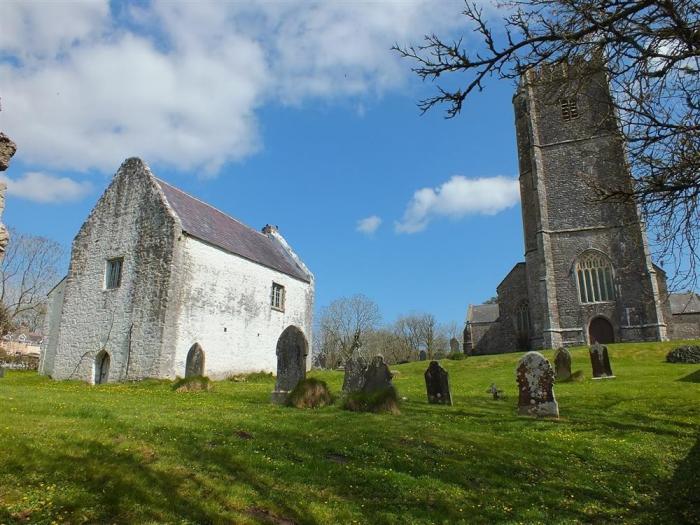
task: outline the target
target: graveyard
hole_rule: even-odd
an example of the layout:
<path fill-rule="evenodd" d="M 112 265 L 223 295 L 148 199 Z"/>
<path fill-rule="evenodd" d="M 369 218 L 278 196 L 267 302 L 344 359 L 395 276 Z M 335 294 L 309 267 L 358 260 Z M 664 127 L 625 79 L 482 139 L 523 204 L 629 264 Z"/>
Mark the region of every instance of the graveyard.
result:
<path fill-rule="evenodd" d="M 428 403 L 424 376 L 427 360 L 390 367 L 402 402 L 399 415 L 350 412 L 336 404 L 319 409 L 299 409 L 271 404 L 269 399 L 276 380 L 266 373 L 215 382 L 211 391 L 176 393 L 170 381 L 147 381 L 93 386 L 77 381 L 56 382 L 32 372 L 10 370 L 0 381 L 0 465 L 0 523 L 261 523 L 286 524 L 364 523 L 696 523 L 700 520 L 698 419 L 700 402 L 700 371 L 697 365 L 666 363 L 665 356 L 678 342 L 609 345 L 613 379 L 592 380 L 588 348 L 571 348 L 571 371 L 583 371 L 581 380 L 554 383 L 559 419 L 518 416 L 516 370 L 523 353 L 470 357 L 461 361 L 441 360 L 440 365 L 448 371 L 452 403 Z M 343 371 L 311 371 L 310 376 L 325 381 L 335 395 L 341 394 Z M 491 385 L 502 391 L 502 399 L 492 399 Z M 554 351 L 543 351 L 544 356 L 554 364 Z"/>

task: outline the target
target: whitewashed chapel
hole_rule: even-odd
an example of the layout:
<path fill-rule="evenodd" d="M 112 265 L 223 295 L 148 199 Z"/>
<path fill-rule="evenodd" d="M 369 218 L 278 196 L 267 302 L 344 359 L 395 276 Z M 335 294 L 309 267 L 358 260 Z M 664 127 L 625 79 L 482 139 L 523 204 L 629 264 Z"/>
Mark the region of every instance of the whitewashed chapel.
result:
<path fill-rule="evenodd" d="M 56 379 L 78 379 L 95 383 L 204 374 L 217 379 L 235 373 L 277 370 L 278 362 L 308 370 L 315 278 L 275 228 L 267 225 L 261 233 L 155 177 L 140 158 L 126 159 L 74 239 L 68 275 L 49 295 L 49 310 L 39 371 Z"/>

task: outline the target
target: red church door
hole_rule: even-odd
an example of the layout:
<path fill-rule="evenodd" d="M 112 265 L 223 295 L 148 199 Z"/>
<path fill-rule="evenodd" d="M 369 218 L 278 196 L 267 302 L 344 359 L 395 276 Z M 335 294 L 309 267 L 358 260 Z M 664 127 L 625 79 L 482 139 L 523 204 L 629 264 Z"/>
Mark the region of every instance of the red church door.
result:
<path fill-rule="evenodd" d="M 597 317 L 592 320 L 589 326 L 589 338 L 590 344 L 596 343 L 605 344 L 614 343 L 614 331 L 613 327 L 609 321 L 602 317 Z"/>

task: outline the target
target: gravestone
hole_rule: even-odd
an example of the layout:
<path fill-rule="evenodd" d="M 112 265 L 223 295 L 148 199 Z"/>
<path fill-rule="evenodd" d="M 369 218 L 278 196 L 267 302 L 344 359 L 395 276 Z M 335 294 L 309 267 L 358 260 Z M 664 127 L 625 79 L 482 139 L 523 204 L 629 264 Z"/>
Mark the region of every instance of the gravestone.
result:
<path fill-rule="evenodd" d="M 592 367 L 592 371 L 593 379 L 597 379 L 614 378 L 611 368 L 607 346 L 596 343 L 590 347 L 589 351 Z"/>
<path fill-rule="evenodd" d="M 460 351 L 460 344 L 458 339 L 454 337 L 450 339 L 450 349 L 451 353 L 459 353 Z"/>
<path fill-rule="evenodd" d="M 429 404 L 445 404 L 452 405 L 452 401 L 449 384 L 448 372 L 436 361 L 431 361 L 428 368 L 424 374 Z"/>
<path fill-rule="evenodd" d="M 364 384 L 362 388 L 362 392 L 373 392 L 386 389 L 393 386 L 391 382 L 393 375 L 384 361 L 382 355 L 377 355 L 372 360 L 365 372 Z"/>
<path fill-rule="evenodd" d="M 289 393 L 296 387 L 299 382 L 305 379 L 306 375 L 306 370 L 307 342 L 302 332 L 294 326 L 290 326 L 283 331 L 278 340 L 276 348 L 277 360 L 277 374 L 275 388 L 271 395 L 271 401 L 276 404 L 286 404 Z"/>
<path fill-rule="evenodd" d="M 342 388 L 343 394 L 348 394 L 361 391 L 363 388 L 365 381 L 365 373 L 367 368 L 365 359 L 355 350 L 350 358 L 346 360 L 344 371 L 344 379 Z"/>
<path fill-rule="evenodd" d="M 555 399 L 553 390 L 554 378 L 554 371 L 548 360 L 538 352 L 530 351 L 521 358 L 516 371 L 516 377 L 519 389 L 518 414 L 523 415 L 541 417 L 553 417 L 558 418 L 559 414 L 558 404 Z"/>
<path fill-rule="evenodd" d="M 572 360 L 570 352 L 564 348 L 559 348 L 556 352 L 554 358 L 555 373 L 557 381 L 563 381 L 569 379 L 571 376 L 571 360 Z"/>
<path fill-rule="evenodd" d="M 5 369 L 2 367 L 0 367 L 0 378 L 3 378 L 5 373 Z"/>
<path fill-rule="evenodd" d="M 425 350 L 421 350 L 419 353 L 419 359 L 420 361 L 424 361 L 427 360 L 427 353 Z"/>
<path fill-rule="evenodd" d="M 499 389 L 498 388 L 495 383 L 492 383 L 487 392 L 491 394 L 494 400 L 499 400 L 503 398 L 503 391 Z"/>

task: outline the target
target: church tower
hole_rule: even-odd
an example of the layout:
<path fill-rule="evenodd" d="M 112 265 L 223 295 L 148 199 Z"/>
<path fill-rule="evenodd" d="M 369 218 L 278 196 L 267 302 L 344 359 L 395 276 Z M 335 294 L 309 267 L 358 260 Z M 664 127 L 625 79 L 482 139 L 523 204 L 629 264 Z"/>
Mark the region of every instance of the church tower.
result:
<path fill-rule="evenodd" d="M 643 227 L 635 203 L 600 202 L 593 188 L 629 188 L 632 183 L 605 72 L 598 61 L 571 64 L 561 63 L 527 71 L 523 76 L 513 100 L 516 126 L 525 248 L 524 283 L 526 287 L 529 348 L 554 348 L 565 345 L 668 339 L 662 304 L 666 294 L 664 273 L 652 264 Z"/>

